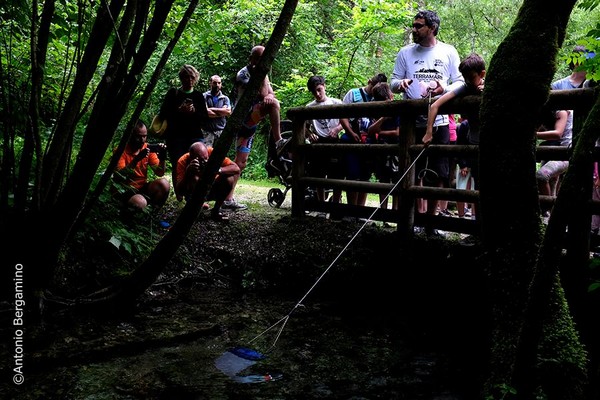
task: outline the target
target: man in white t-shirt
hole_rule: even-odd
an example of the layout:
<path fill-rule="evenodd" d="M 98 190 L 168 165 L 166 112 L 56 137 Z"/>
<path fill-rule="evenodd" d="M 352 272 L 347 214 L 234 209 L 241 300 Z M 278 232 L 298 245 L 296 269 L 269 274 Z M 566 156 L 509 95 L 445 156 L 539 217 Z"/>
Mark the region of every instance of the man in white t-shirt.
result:
<path fill-rule="evenodd" d="M 343 128 L 338 118 L 331 118 L 329 119 L 317 119 L 308 121 L 308 131 L 306 136 L 310 143 L 335 143 L 339 141 L 339 134 Z M 342 160 L 338 157 L 332 157 L 328 155 L 322 155 L 313 159 L 309 167 L 312 175 L 318 177 L 327 177 L 335 179 L 343 179 L 344 177 Z M 307 107 L 322 106 L 326 105 L 343 104 L 341 100 L 328 97 L 326 93 L 325 80 L 322 76 L 313 76 L 308 79 L 307 86 L 308 90 L 312 93 L 314 100 L 307 104 Z M 339 203 L 341 199 L 341 190 L 336 189 L 333 192 L 332 202 Z M 320 202 L 325 200 L 323 188 L 317 188 L 317 198 Z"/>
<path fill-rule="evenodd" d="M 586 70 L 580 67 L 579 61 L 575 59 L 571 59 L 569 63 L 569 69 L 572 71 L 571 74 L 561 79 L 559 79 L 551 83 L 551 90 L 566 90 L 583 88 L 585 83 L 587 74 Z M 585 47 L 578 44 L 573 50 L 573 53 L 581 55 L 585 55 L 586 59 L 595 57 L 595 53 L 587 51 Z"/>
<path fill-rule="evenodd" d="M 452 46 L 437 40 L 437 35 L 440 25 L 440 19 L 434 11 L 426 10 L 417 13 L 413 20 L 412 33 L 414 43 L 401 48 L 397 55 L 393 72 L 391 78 L 391 87 L 393 92 L 404 93 L 404 99 L 419 99 L 428 98 L 442 94 L 464 84 L 464 79 L 458 69 L 460 58 L 456 49 Z M 426 156 L 419 159 L 416 168 L 416 178 L 421 177 L 425 185 L 437 187 L 448 186 L 449 170 L 449 158 L 444 156 L 438 157 Z M 432 144 L 449 144 L 449 120 L 448 115 L 437 115 L 433 128 Z M 418 143 L 422 143 L 427 121 L 427 115 L 419 115 L 416 120 L 416 138 Z M 434 216 L 437 211 L 438 200 L 428 200 L 427 205 L 427 213 Z M 426 229 L 426 234 L 438 236 L 438 232 L 430 227 Z"/>

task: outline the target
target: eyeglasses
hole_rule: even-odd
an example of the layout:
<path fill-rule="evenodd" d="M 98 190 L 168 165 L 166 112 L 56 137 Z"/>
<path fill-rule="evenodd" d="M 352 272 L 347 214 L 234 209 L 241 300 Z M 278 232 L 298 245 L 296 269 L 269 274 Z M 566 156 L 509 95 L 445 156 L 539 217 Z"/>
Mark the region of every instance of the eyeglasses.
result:
<path fill-rule="evenodd" d="M 425 26 L 427 25 L 420 23 L 413 23 L 412 28 L 419 30 L 420 29 Z"/>

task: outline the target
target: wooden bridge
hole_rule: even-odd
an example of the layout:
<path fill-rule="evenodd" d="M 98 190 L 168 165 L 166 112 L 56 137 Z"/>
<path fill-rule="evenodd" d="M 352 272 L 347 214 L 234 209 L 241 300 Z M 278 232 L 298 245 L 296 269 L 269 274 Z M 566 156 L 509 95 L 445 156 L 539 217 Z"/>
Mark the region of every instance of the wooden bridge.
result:
<path fill-rule="evenodd" d="M 446 231 L 471 234 L 479 231 L 479 220 L 427 215 L 416 212 L 415 199 L 419 198 L 455 201 L 478 204 L 479 200 L 479 191 L 419 186 L 415 185 L 415 168 L 409 168 L 399 185 L 372 182 L 319 178 L 308 175 L 306 163 L 316 155 L 325 153 L 336 154 L 356 153 L 371 156 L 395 154 L 399 156 L 401 172 L 406 170 L 425 147 L 415 143 L 414 121 L 416 115 L 427 114 L 427 100 L 419 100 L 399 100 L 388 102 L 377 102 L 293 108 L 288 110 L 286 117 L 292 121 L 292 138 L 293 166 L 291 187 L 292 191 L 292 216 L 303 217 L 306 211 L 328 212 L 339 215 L 366 218 L 370 217 L 374 220 L 397 223 L 397 230 L 404 236 L 412 235 L 414 226 L 429 226 Z M 306 144 L 304 128 L 308 119 L 350 118 L 358 116 L 376 118 L 384 116 L 400 116 L 400 144 Z M 305 200 L 305 192 L 308 187 L 337 189 L 379 194 L 398 194 L 400 199 L 398 210 L 385 209 L 328 202 L 314 202 Z M 585 118 L 595 100 L 596 92 L 592 89 L 551 91 L 546 106 L 551 109 L 572 109 L 576 118 Z M 454 113 L 461 114 L 479 113 L 480 96 L 467 96 L 462 98 L 456 98 L 441 107 L 440 114 Z M 442 154 L 452 157 L 479 155 L 478 145 L 429 145 L 425 152 L 429 154 Z M 569 160 L 569 148 L 558 146 L 537 147 L 536 159 Z M 600 214 L 600 203 L 590 200 L 590 214 Z M 540 196 L 540 203 L 554 204 L 555 196 Z M 595 149 L 595 158 L 600 160 L 600 149 Z"/>

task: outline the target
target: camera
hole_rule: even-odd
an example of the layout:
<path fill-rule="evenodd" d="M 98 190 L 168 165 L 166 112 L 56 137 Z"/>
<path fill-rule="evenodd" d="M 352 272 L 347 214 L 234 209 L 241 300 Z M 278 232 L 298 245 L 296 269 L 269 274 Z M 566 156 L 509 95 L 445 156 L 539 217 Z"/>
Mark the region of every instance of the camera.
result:
<path fill-rule="evenodd" d="M 159 153 L 161 150 L 161 148 L 160 144 L 156 143 L 154 144 L 148 144 L 148 148 L 151 153 Z"/>

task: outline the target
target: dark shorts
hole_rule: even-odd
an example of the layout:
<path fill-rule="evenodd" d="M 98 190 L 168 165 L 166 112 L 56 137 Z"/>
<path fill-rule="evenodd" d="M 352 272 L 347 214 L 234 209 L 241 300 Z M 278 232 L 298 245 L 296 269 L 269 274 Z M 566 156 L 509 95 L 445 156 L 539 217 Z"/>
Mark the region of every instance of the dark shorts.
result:
<path fill-rule="evenodd" d="M 257 126 L 249 127 L 242 125 L 242 126 L 238 134 L 238 137 L 243 138 L 249 138 L 253 137 L 256 132 L 257 128 Z"/>
<path fill-rule="evenodd" d="M 370 159 L 363 154 L 362 155 L 350 152 L 346 154 L 344 163 L 346 168 L 346 179 L 353 180 L 368 181 L 375 167 L 373 159 Z M 343 143 L 359 145 L 363 143 L 353 141 L 347 134 L 343 134 L 340 140 Z"/>
<path fill-rule="evenodd" d="M 377 162 L 375 173 L 378 181 L 382 183 L 396 183 L 401 175 L 399 168 L 399 156 L 395 155 L 386 155 L 384 156 L 378 157 Z"/>
<path fill-rule="evenodd" d="M 266 115 L 264 111 L 263 103 L 255 101 L 252 106 L 247 115 L 238 134 L 238 138 L 249 138 L 253 137 L 256 132 L 257 127 L 260 122 Z"/>
<path fill-rule="evenodd" d="M 140 189 L 136 189 L 132 187 L 127 185 L 123 185 L 124 190 L 117 193 L 117 197 L 119 201 L 125 205 L 127 205 L 129 201 L 134 195 L 139 194 L 143 195 L 146 199 L 149 204 L 150 202 L 150 198 L 148 195 L 148 190 L 149 184 L 147 181 Z"/>
<path fill-rule="evenodd" d="M 429 156 L 426 150 L 418 160 L 415 167 L 415 176 L 417 180 L 423 179 L 424 184 L 435 184 L 439 178 L 446 183 L 448 182 L 449 174 L 449 157 Z M 450 134 L 448 125 L 435 127 L 434 128 L 431 144 L 449 144 L 449 140 Z M 422 139 L 425 133 L 425 128 L 416 128 L 415 132 L 416 132 L 417 143 L 422 143 L 421 139 Z"/>
<path fill-rule="evenodd" d="M 333 154 L 326 154 L 318 154 L 312 158 L 308 166 L 311 175 L 317 177 L 326 177 L 334 179 L 343 179 L 345 176 L 344 158 L 342 156 Z M 339 139 L 331 137 L 320 137 L 316 143 L 339 143 Z"/>

